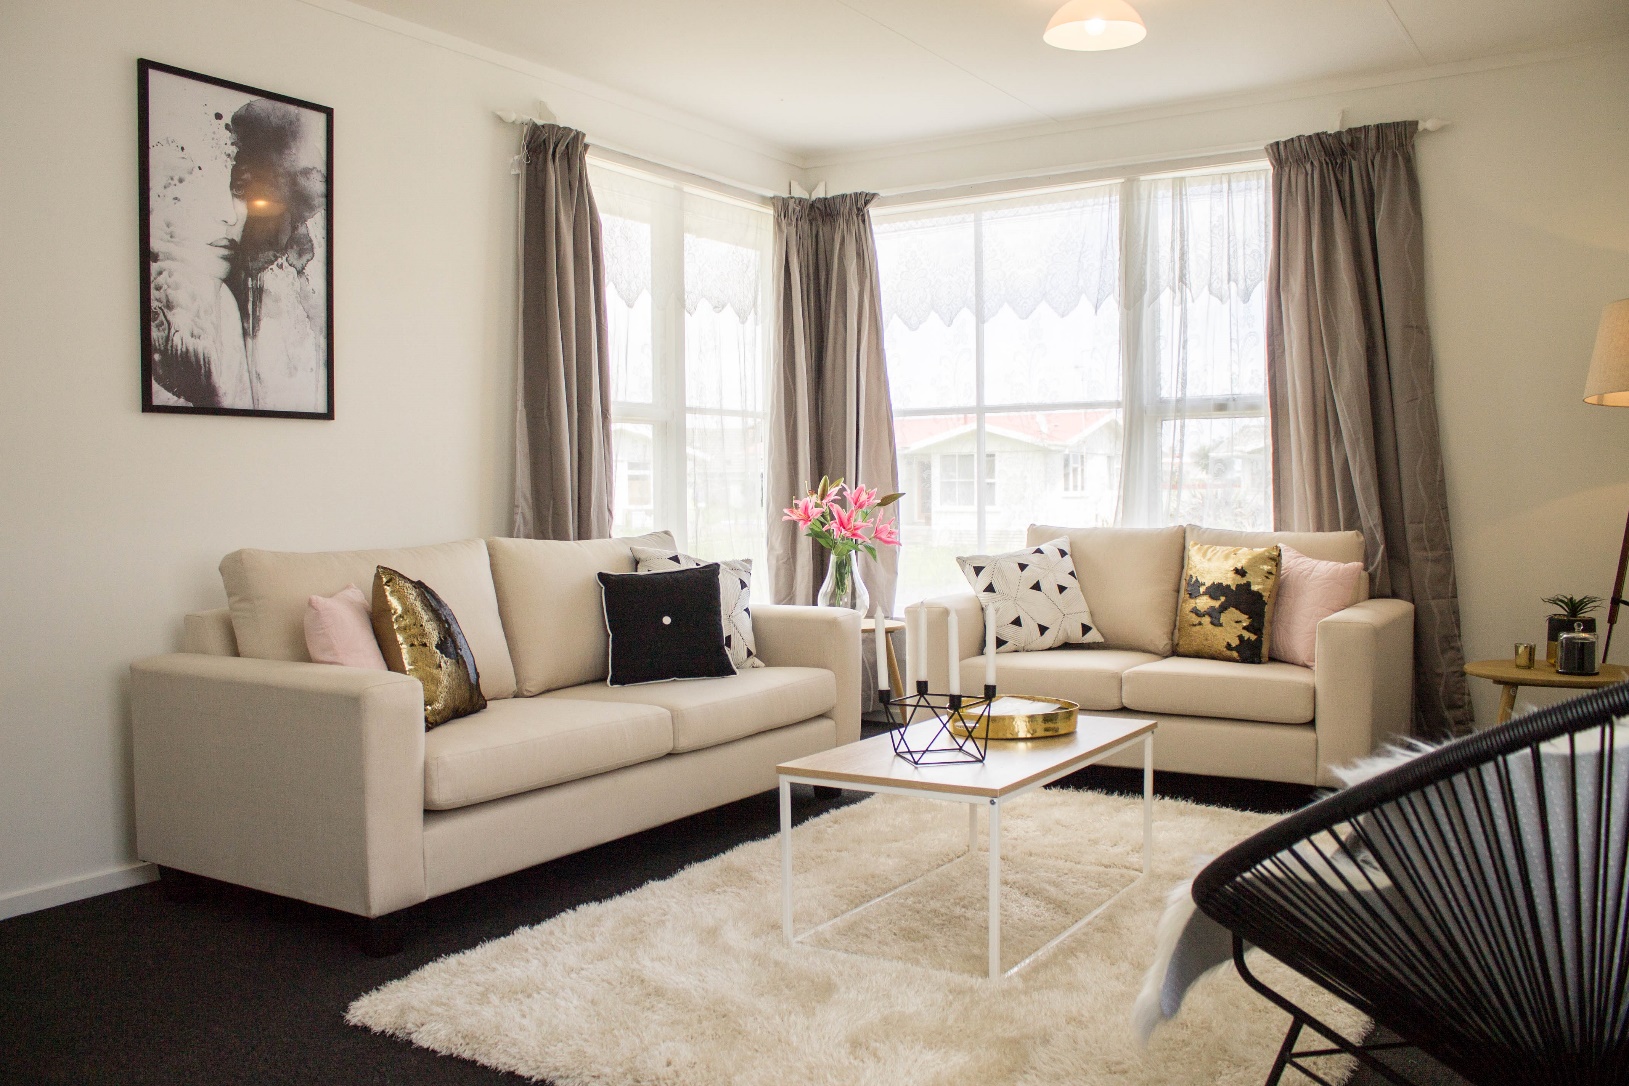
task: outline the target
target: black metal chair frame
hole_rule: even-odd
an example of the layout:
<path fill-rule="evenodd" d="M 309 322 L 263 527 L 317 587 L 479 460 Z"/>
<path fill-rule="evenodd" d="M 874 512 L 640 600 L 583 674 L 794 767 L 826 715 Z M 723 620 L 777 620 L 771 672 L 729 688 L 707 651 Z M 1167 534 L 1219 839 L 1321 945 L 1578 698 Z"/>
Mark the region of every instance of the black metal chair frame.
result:
<path fill-rule="evenodd" d="M 1291 1024 L 1266 1083 L 1275 1086 L 1290 1066 L 1319 1083 L 1327 1082 L 1305 1061 L 1345 1053 L 1396 1086 L 1414 1086 L 1409 1078 L 1377 1054 L 1413 1046 L 1475 1084 L 1629 1084 L 1629 864 L 1622 790 L 1629 757 L 1615 748 L 1615 719 L 1629 714 L 1629 683 L 1602 690 L 1460 740 L 1314 803 L 1226 851 L 1197 875 L 1192 893 L 1199 908 L 1234 933 L 1234 961 L 1248 985 L 1291 1015 Z M 1246 945 L 1256 946 L 1362 1012 L 1400 1041 L 1354 1042 L 1265 983 L 1246 962 Z M 1296 1051 L 1297 1042 L 1310 1030 L 1332 1046 Z"/>

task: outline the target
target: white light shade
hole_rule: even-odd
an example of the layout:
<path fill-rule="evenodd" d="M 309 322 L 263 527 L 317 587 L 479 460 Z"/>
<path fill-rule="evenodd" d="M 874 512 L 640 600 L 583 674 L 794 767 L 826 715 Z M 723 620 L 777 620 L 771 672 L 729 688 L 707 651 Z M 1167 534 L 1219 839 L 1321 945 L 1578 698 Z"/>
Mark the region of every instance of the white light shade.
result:
<path fill-rule="evenodd" d="M 1069 0 L 1054 14 L 1043 36 L 1044 42 L 1059 48 L 1083 51 L 1096 51 L 1123 48 L 1140 42 L 1146 35 L 1146 28 L 1139 14 L 1126 0 Z"/>
<path fill-rule="evenodd" d="M 1592 404 L 1611 406 L 1629 406 L 1629 298 L 1608 304 L 1602 315 L 1586 384 L 1585 401 Z"/>

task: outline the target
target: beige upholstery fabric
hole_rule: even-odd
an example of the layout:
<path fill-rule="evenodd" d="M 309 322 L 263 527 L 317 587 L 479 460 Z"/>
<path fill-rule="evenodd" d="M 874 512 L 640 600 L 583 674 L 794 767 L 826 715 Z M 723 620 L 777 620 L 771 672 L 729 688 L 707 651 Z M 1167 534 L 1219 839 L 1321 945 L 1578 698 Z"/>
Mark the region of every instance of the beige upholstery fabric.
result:
<path fill-rule="evenodd" d="M 437 896 L 776 787 L 775 765 L 835 746 L 837 725 L 827 716 L 812 720 L 691 753 L 670 755 L 607 773 L 445 812 L 424 812 L 424 861 L 428 894 Z"/>
<path fill-rule="evenodd" d="M 682 752 L 704 748 L 802 721 L 831 711 L 836 703 L 836 683 L 831 673 L 820 668 L 768 667 L 746 670 L 729 677 L 687 680 L 615 687 L 602 683 L 581 685 L 551 692 L 543 698 L 662 707 L 672 715 L 672 751 Z"/>
<path fill-rule="evenodd" d="M 137 854 L 143 860 L 366 916 L 382 915 L 425 899 L 422 843 L 424 734 L 422 689 L 417 681 L 395 673 L 304 663 L 176 653 L 137 661 L 130 667 Z"/>
<path fill-rule="evenodd" d="M 855 742 L 860 738 L 861 637 L 859 613 L 845 609 L 783 605 L 754 605 L 753 622 L 759 657 L 770 667 L 824 668 L 835 677 L 836 705 L 829 714 L 837 725 L 836 744 Z"/>
<path fill-rule="evenodd" d="M 385 565 L 433 587 L 452 610 L 476 660 L 483 695 L 489 699 L 509 698 L 515 691 L 515 674 L 494 588 L 485 542 L 478 539 L 422 547 L 341 552 L 298 553 L 245 549 L 229 553 L 220 563 L 240 656 L 249 658 L 309 662 L 302 623 L 310 594 L 332 595 L 350 584 L 372 586 L 377 566 Z"/>
<path fill-rule="evenodd" d="M 1125 673 L 1122 694 L 1125 706 L 1132 710 L 1291 724 L 1307 723 L 1314 719 L 1315 697 L 1313 670 L 1277 661 L 1255 664 L 1183 657 L 1173 657 L 1134 667 Z"/>
<path fill-rule="evenodd" d="M 514 664 L 517 694 L 530 697 L 551 690 L 605 679 L 610 661 L 598 572 L 629 573 L 636 571 L 631 546 L 676 549 L 671 533 L 662 531 L 635 538 L 571 541 L 495 538 L 485 541 L 491 556 L 491 576 Z"/>
<path fill-rule="evenodd" d="M 187 614 L 184 619 L 182 652 L 221 656 L 238 656 L 237 645 L 229 608 L 221 608 L 208 611 Z"/>
<path fill-rule="evenodd" d="M 1260 532 L 1219 529 L 1188 525 L 1186 529 L 1186 542 L 1225 546 L 1260 548 L 1276 545 L 1287 545 L 1307 556 L 1321 561 L 1365 563 L 1363 534 L 1357 531 L 1307 532 Z M 1370 597 L 1368 578 L 1358 577 L 1350 603 L 1362 602 Z"/>
<path fill-rule="evenodd" d="M 1190 773 L 1313 785 L 1320 777 L 1319 741 L 1314 727 L 1217 718 L 1171 715 L 1124 709 L 1100 715 L 1125 718 L 1154 719 L 1159 722 L 1154 741 L 1156 771 Z M 1134 747 L 1105 759 L 1103 764 L 1141 768 L 1141 746 Z"/>
<path fill-rule="evenodd" d="M 1316 681 L 1318 710 L 1319 768 L 1316 784 L 1340 786 L 1330 769 L 1371 753 L 1379 744 L 1409 735 L 1413 709 L 1413 686 L 1408 680 L 1413 673 L 1415 608 L 1408 602 L 1392 599 L 1371 599 L 1330 616 L 1318 624 Z"/>
<path fill-rule="evenodd" d="M 1031 694 L 1063 698 L 1077 703 L 1085 710 L 1110 710 L 1122 707 L 1122 674 L 1128 669 L 1161 659 L 1149 653 L 1097 648 L 1059 648 L 1045 651 L 996 655 L 997 688 L 1004 694 Z M 963 692 L 974 693 L 981 691 L 985 673 L 983 656 L 964 660 L 960 669 Z"/>
<path fill-rule="evenodd" d="M 1098 528 L 1076 529 L 1032 524 L 1027 533 L 1027 545 L 1034 546 L 1065 535 L 1069 539 L 1076 569 L 1086 600 L 1106 647 L 1167 655 L 1173 651 L 1178 595 L 1185 553 L 1185 531 L 1181 526 L 1153 529 Z"/>
<path fill-rule="evenodd" d="M 519 698 L 490 703 L 486 709 L 433 729 L 426 734 L 424 776 L 426 810 L 450 809 L 593 775 L 662 756 L 672 750 L 673 728 L 669 713 L 657 707 L 547 698 Z"/>

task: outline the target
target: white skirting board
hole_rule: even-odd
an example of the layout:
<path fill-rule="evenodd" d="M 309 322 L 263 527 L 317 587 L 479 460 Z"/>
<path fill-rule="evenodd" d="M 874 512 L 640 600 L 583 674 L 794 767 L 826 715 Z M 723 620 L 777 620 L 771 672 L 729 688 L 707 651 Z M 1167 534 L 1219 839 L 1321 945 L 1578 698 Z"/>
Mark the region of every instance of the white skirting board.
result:
<path fill-rule="evenodd" d="M 120 865 L 101 871 L 0 895 L 0 920 L 127 888 L 156 880 L 159 874 L 156 865 L 135 862 Z"/>

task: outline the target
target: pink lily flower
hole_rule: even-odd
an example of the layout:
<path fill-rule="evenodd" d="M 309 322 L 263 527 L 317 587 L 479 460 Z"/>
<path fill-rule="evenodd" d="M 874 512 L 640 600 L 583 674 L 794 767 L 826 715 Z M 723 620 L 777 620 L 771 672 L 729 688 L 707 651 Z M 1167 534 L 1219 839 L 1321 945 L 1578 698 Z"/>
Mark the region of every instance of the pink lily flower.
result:
<path fill-rule="evenodd" d="M 857 511 L 836 506 L 829 506 L 831 518 L 829 529 L 834 537 L 841 540 L 860 540 L 864 538 L 863 530 L 864 522 Z"/>
<path fill-rule="evenodd" d="M 874 525 L 872 531 L 872 540 L 877 544 L 887 546 L 899 546 L 901 542 L 895 521 L 880 522 Z"/>
<path fill-rule="evenodd" d="M 850 488 L 849 499 L 851 507 L 856 511 L 864 510 L 875 505 L 879 496 L 876 489 L 861 485 Z"/>
<path fill-rule="evenodd" d="M 819 504 L 815 498 L 811 497 L 795 499 L 790 508 L 784 510 L 783 520 L 796 522 L 800 527 L 807 528 L 816 518 Z"/>

